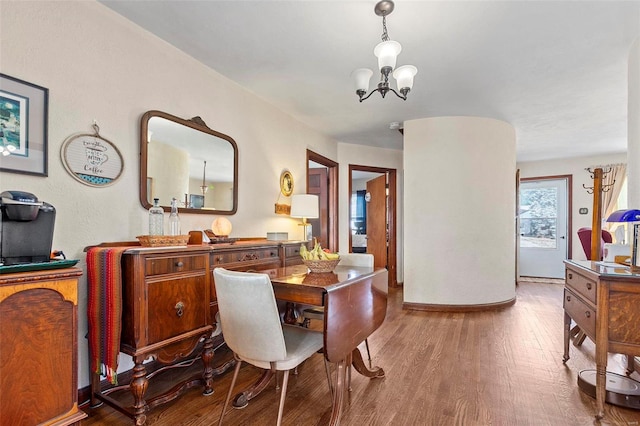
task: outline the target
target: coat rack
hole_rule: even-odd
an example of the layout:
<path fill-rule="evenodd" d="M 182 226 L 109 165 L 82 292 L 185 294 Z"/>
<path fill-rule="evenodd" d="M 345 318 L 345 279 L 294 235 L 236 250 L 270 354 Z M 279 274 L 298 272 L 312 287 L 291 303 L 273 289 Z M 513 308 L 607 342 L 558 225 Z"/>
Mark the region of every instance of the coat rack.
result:
<path fill-rule="evenodd" d="M 591 260 L 600 260 L 602 227 L 602 193 L 607 192 L 612 188 L 615 181 L 611 184 L 607 185 L 603 185 L 603 180 L 606 175 L 612 171 L 612 167 L 606 167 L 606 170 L 600 167 L 593 169 L 589 168 L 585 169 L 590 173 L 594 183 L 594 187 L 586 187 L 583 183 L 583 188 L 586 189 L 589 194 L 593 194 L 592 226 L 591 241 Z"/>

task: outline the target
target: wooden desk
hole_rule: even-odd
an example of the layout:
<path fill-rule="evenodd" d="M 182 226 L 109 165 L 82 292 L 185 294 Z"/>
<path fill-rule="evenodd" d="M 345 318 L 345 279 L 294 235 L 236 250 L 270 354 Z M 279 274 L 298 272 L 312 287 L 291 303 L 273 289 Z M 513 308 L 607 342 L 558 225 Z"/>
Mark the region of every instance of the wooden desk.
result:
<path fill-rule="evenodd" d="M 603 266 L 600 262 L 584 261 L 565 261 L 566 270 L 564 300 L 564 351 L 563 362 L 569 361 L 569 343 L 572 319 L 582 331 L 596 343 L 596 399 L 597 409 L 596 418 L 601 419 L 604 414 L 604 407 L 606 388 L 607 352 L 626 354 L 629 358 L 627 373 L 633 371 L 633 356 L 640 356 L 640 274 L 630 272 L 628 268 L 609 266 Z"/>
<path fill-rule="evenodd" d="M 346 386 L 346 371 L 349 361 L 359 373 L 371 378 L 384 376 L 384 371 L 378 367 L 371 369 L 367 368 L 357 347 L 383 323 L 386 314 L 388 285 L 387 270 L 345 266 L 338 266 L 333 273 L 311 274 L 304 265 L 278 269 L 270 275 L 276 298 L 289 302 L 324 306 L 324 336 L 325 358 L 337 366 L 337 381 L 334 393 L 330 425 L 339 425 Z M 263 375 L 253 386 L 234 397 L 234 407 L 243 407 L 266 387 L 272 376 L 272 372 L 266 369 Z"/>

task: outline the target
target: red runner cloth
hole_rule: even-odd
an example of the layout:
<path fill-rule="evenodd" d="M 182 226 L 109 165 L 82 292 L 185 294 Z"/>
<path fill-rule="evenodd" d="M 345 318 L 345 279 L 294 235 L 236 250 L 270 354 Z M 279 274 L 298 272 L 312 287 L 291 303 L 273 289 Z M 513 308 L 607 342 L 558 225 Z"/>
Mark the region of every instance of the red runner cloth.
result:
<path fill-rule="evenodd" d="M 87 305 L 88 325 L 88 335 L 90 354 L 90 367 L 92 372 L 105 376 L 113 385 L 117 384 L 117 377 L 118 357 L 120 350 L 120 345 L 122 310 L 122 287 L 121 258 L 122 254 L 128 247 L 92 247 L 87 252 L 86 258 L 88 279 L 88 301 Z"/>

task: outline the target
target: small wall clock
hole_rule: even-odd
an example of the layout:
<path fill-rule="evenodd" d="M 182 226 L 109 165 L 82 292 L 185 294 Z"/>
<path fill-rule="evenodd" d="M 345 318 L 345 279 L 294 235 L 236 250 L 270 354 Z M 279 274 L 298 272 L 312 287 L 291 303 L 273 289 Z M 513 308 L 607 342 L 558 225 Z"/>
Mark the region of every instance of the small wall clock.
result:
<path fill-rule="evenodd" d="M 284 171 L 281 175 L 280 180 L 280 185 L 281 193 L 285 196 L 289 196 L 291 195 L 293 191 L 294 185 L 292 174 L 288 171 Z"/>

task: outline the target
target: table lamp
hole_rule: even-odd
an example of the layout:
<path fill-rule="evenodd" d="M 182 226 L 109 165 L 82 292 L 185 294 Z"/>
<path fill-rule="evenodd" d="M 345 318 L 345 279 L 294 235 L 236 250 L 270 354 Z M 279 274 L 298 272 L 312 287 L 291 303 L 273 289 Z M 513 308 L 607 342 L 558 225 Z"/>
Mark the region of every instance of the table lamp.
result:
<path fill-rule="evenodd" d="M 621 222 L 632 223 L 633 227 L 632 239 L 630 244 L 631 248 L 630 268 L 634 271 L 640 270 L 640 268 L 637 264 L 638 252 L 638 241 L 640 226 L 640 210 L 634 209 L 629 209 L 627 210 L 618 210 L 614 212 L 607 218 L 606 222 Z"/>
<path fill-rule="evenodd" d="M 304 227 L 303 232 L 304 236 L 303 240 L 308 241 L 312 239 L 312 228 L 311 224 L 307 222 L 307 219 L 314 219 L 319 217 L 319 199 L 317 195 L 307 194 L 297 194 L 291 196 L 291 209 L 290 216 L 296 218 L 302 218 L 302 223 L 299 225 Z"/>

